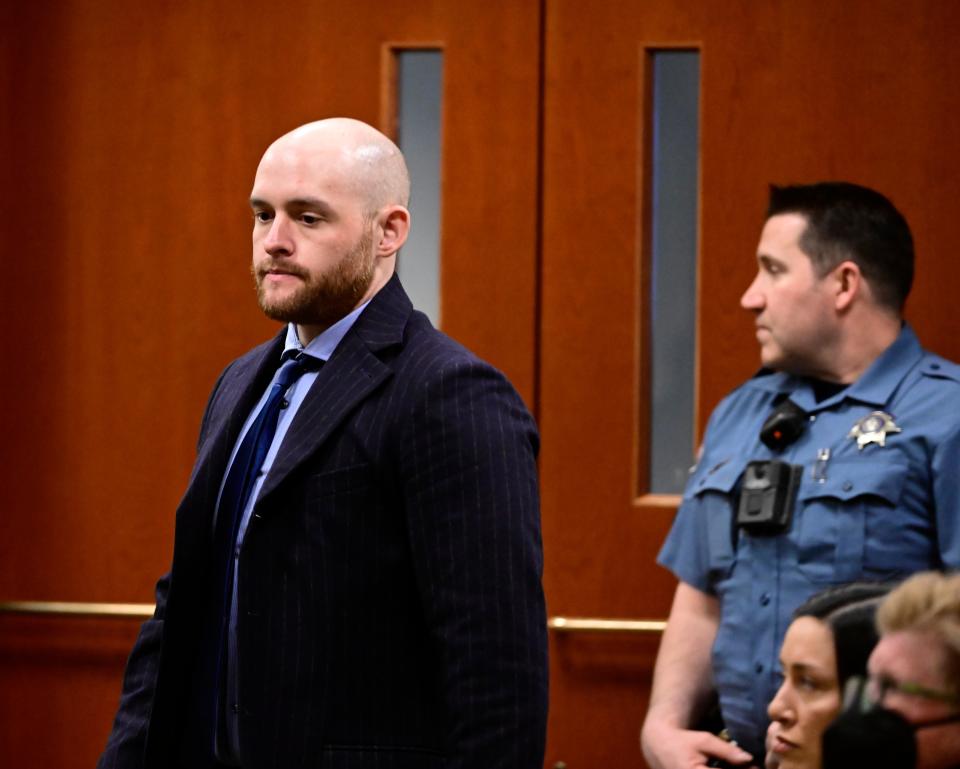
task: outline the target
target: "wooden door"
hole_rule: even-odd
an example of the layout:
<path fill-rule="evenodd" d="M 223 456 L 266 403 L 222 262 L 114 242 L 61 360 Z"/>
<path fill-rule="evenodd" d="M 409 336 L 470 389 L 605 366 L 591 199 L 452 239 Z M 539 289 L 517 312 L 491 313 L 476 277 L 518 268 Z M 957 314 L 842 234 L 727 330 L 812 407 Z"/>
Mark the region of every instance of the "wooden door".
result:
<path fill-rule="evenodd" d="M 653 561 L 671 522 L 678 499 L 647 495 L 644 458 L 648 455 L 649 404 L 644 401 L 649 305 L 646 295 L 649 236 L 649 57 L 653 50 L 680 48 L 700 51 L 699 239 L 695 418 L 698 434 L 718 400 L 759 366 L 751 319 L 737 305 L 754 271 L 754 255 L 765 208 L 767 184 L 848 178 L 890 194 L 912 224 L 917 240 L 918 276 L 907 314 L 927 346 L 956 360 L 960 354 L 954 297 L 960 271 L 954 255 L 954 206 L 960 192 L 960 156 L 955 122 L 960 110 L 960 61 L 953 42 L 960 27 L 960 5 L 940 2 L 793 0 L 652 0 L 640 3 L 550 0 L 546 11 L 540 381 L 541 466 L 549 612 L 562 616 L 663 619 L 675 584 Z M 554 632 L 551 645 L 552 683 L 548 767 L 615 769 L 642 765 L 636 737 L 646 707 L 658 635 L 598 635 Z"/>
<path fill-rule="evenodd" d="M 0 187 L 6 284 L 1 331 L 6 369 L 0 399 L 5 404 L 0 527 L 0 601 L 153 602 L 153 582 L 170 564 L 174 511 L 190 470 L 200 415 L 216 375 L 231 358 L 274 333 L 275 325 L 260 317 L 251 288 L 248 196 L 258 158 L 270 141 L 298 124 L 324 116 L 348 115 L 391 128 L 393 48 L 441 48 L 444 54 L 443 147 L 442 313 L 444 329 L 507 372 L 532 407 L 534 394 L 537 167 L 540 10 L 538 4 L 496 0 L 479 5 L 423 0 L 383 3 L 372 0 L 255 3 L 250 0 L 140 3 L 115 0 L 40 1 L 6 6 L 0 32 L 4 114 L 0 127 L 5 182 Z M 0 764 L 21 767 L 91 767 L 104 744 L 119 696 L 121 672 L 139 621 L 40 617 L 0 614 Z"/>

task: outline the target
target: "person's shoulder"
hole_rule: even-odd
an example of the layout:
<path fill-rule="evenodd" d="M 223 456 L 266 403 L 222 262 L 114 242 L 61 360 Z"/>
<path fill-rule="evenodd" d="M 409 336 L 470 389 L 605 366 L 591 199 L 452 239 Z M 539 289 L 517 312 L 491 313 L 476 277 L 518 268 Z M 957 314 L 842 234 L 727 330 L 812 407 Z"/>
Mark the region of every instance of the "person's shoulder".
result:
<path fill-rule="evenodd" d="M 418 311 L 413 311 L 405 331 L 403 350 L 393 364 L 398 386 L 410 388 L 410 392 L 419 392 L 427 403 L 442 393 L 446 396 L 469 400 L 490 398 L 496 401 L 521 405 L 523 401 L 516 388 L 504 372 L 443 332 L 433 327 L 428 318 Z"/>
<path fill-rule="evenodd" d="M 943 380 L 951 382 L 960 388 L 960 365 L 943 357 L 929 351 L 924 350 L 924 353 L 920 363 L 919 370 L 920 375 L 926 378 L 937 380 Z"/>
<path fill-rule="evenodd" d="M 754 375 L 734 389 L 723 398 L 715 409 L 715 413 L 745 408 L 752 409 L 760 405 L 764 405 L 775 399 L 782 394 L 789 394 L 796 386 L 795 378 L 789 375 L 761 367 Z"/>
<path fill-rule="evenodd" d="M 405 334 L 404 355 L 405 365 L 427 375 L 439 371 L 463 368 L 473 368 L 493 371 L 500 373 L 494 366 L 478 356 L 462 344 L 434 327 L 428 318 L 421 312 L 414 310 L 411 314 Z"/>
<path fill-rule="evenodd" d="M 763 392 L 775 395 L 784 392 L 788 392 L 796 387 L 796 377 L 767 368 L 760 368 L 756 373 L 734 390 L 732 394 L 743 392 Z"/>
<path fill-rule="evenodd" d="M 766 369 L 762 369 L 723 398 L 712 411 L 704 440 L 704 449 L 738 445 L 749 438 L 753 439 L 779 398 L 790 393 L 796 386 L 796 378 Z"/>
<path fill-rule="evenodd" d="M 364 310 L 351 330 L 381 359 L 390 362 L 396 372 L 411 373 L 418 371 L 431 371 L 441 367 L 459 364 L 471 364 L 484 365 L 482 361 L 465 347 L 435 328 L 427 315 L 414 307 L 395 274 L 388 283 L 380 289 Z"/>

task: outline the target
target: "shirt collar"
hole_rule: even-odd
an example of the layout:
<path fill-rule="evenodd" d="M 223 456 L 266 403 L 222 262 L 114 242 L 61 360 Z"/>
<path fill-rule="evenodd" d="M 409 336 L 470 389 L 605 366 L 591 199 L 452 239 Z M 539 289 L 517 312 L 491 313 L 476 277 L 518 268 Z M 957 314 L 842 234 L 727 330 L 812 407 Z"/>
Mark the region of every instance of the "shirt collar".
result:
<path fill-rule="evenodd" d="M 329 360 L 339 343 L 353 325 L 359 316 L 369 303 L 368 300 L 315 337 L 305 348 L 302 344 L 297 333 L 295 323 L 289 323 L 287 327 L 284 349 L 284 354 L 291 351 L 304 353 L 324 361 Z"/>
<path fill-rule="evenodd" d="M 870 366 L 862 376 L 844 392 L 847 397 L 870 404 L 881 406 L 889 402 L 900 383 L 909 370 L 919 362 L 924 354 L 916 335 L 910 327 L 904 323 L 897 338 Z"/>
<path fill-rule="evenodd" d="M 773 373 L 762 370 L 753 381 L 754 385 L 762 389 L 787 394 L 799 406 L 810 413 L 831 406 L 839 400 L 846 398 L 881 407 L 889 402 L 906 374 L 923 357 L 923 350 L 916 335 L 908 324 L 904 323 L 896 340 L 882 353 L 878 356 L 857 381 L 841 392 L 818 403 L 814 399 L 809 381 L 804 378 L 783 373 Z"/>

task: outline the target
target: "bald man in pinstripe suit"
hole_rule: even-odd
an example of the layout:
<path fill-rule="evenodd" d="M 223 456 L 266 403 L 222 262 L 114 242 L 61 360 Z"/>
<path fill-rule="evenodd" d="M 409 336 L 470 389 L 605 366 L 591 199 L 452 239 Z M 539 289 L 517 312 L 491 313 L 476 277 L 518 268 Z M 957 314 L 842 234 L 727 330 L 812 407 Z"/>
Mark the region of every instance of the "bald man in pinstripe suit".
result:
<path fill-rule="evenodd" d="M 177 513 L 173 568 L 158 582 L 156 616 L 144 624 L 127 666 L 118 714 L 99 767 L 245 767 L 531 769 L 542 767 L 547 704 L 547 667 L 534 424 L 516 392 L 500 373 L 439 332 L 410 303 L 394 273 L 396 254 L 407 237 L 409 180 L 401 153 L 385 136 L 357 120 L 329 119 L 301 127 L 271 144 L 259 165 L 253 189 L 253 272 L 260 306 L 268 316 L 287 324 L 276 337 L 228 365 L 213 390 L 202 423 L 195 468 Z M 226 499 L 246 441 L 254 441 L 273 393 L 279 391 L 275 434 L 267 433 L 235 512 Z M 304 363 L 290 385 L 277 373 L 282 361 L 291 357 Z"/>

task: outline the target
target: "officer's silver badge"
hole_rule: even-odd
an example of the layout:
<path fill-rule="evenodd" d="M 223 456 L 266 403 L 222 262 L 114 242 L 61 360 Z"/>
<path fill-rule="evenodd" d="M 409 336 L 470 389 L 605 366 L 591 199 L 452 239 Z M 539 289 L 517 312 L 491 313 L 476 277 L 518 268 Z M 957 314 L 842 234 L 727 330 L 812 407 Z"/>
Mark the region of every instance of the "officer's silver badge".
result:
<path fill-rule="evenodd" d="M 874 411 L 856 422 L 848 435 L 849 438 L 856 438 L 858 449 L 861 450 L 869 444 L 874 443 L 884 447 L 887 434 L 901 433 L 902 429 L 896 425 L 891 415 L 881 411 Z"/>

